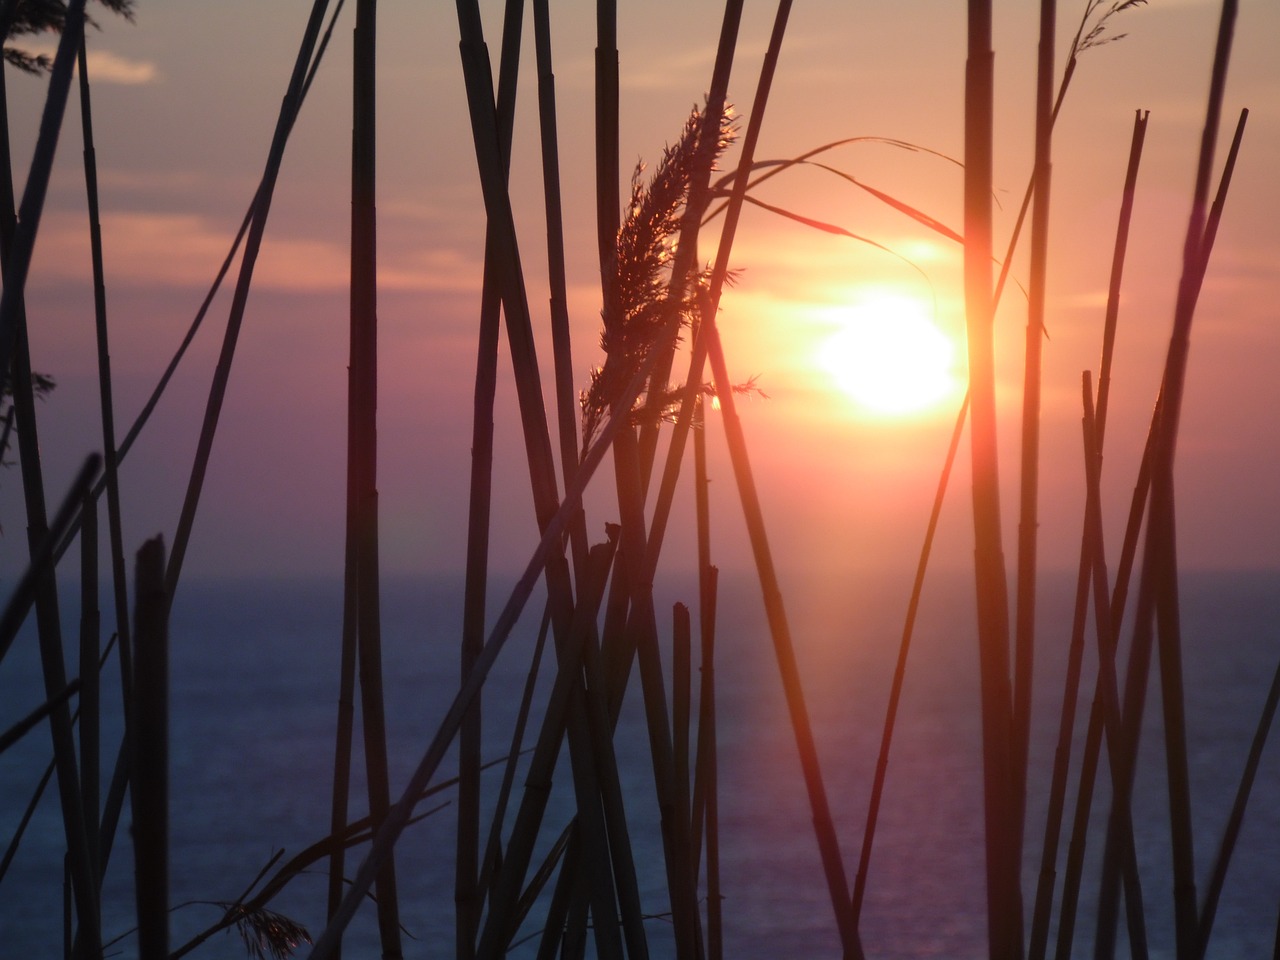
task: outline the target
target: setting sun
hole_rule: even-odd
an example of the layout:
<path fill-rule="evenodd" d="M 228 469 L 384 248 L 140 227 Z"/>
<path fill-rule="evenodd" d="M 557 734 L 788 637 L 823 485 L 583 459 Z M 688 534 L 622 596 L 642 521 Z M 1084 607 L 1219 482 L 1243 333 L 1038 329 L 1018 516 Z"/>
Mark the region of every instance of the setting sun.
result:
<path fill-rule="evenodd" d="M 934 322 L 928 305 L 918 299 L 900 294 L 878 291 L 858 298 L 835 316 L 836 327 L 817 347 L 817 362 L 829 373 L 836 387 L 861 409 L 883 416 L 899 416 L 923 412 L 956 393 L 959 381 L 953 369 L 955 344 Z"/>

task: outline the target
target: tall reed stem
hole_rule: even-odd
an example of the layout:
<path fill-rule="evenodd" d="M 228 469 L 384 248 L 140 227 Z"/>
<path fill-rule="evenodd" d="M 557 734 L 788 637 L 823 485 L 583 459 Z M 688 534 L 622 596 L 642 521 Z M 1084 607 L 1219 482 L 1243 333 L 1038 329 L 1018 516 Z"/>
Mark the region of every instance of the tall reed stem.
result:
<path fill-rule="evenodd" d="M 868 808 L 867 818 L 852 899 L 855 924 L 860 920 L 880 806 L 887 775 L 889 755 L 915 622 L 933 542 L 949 482 L 951 472 L 959 447 L 968 413 L 968 397 L 967 393 L 958 413 L 927 526 L 906 615 L 890 693 Z"/>
<path fill-rule="evenodd" d="M 1014 834 L 1016 860 L 1020 862 L 1024 830 L 1034 657 L 1037 579 L 1038 507 L 1042 346 L 1044 341 L 1053 119 L 1053 81 L 1056 14 L 1056 0 L 1041 0 L 1037 74 L 1034 164 L 1034 206 L 1032 212 L 1029 299 L 1024 375 L 1017 570 L 1017 596 L 1014 640 L 1012 765 L 1014 798 L 1019 822 Z"/>
<path fill-rule="evenodd" d="M 1057 861 L 1083 655 L 1089 593 L 1092 575 L 1093 550 L 1087 529 L 1082 536 L 1077 578 L 1076 599 L 1065 676 L 1058 740 L 1050 784 L 1040 868 L 1028 950 L 1029 960 L 1040 960 L 1046 953 L 1056 873 Z M 1135 119 L 1115 243 L 1104 329 L 1098 392 L 1094 422 L 1095 441 L 1100 464 L 1102 452 L 1122 276 L 1136 188 L 1136 181 L 1145 135 L 1147 115 L 1139 110 Z M 1095 597 L 1095 603 L 1110 603 L 1110 597 Z M 1113 618 L 1113 628 L 1118 628 L 1118 621 Z"/>
<path fill-rule="evenodd" d="M 990 0 L 968 0 L 968 44 L 965 92 L 965 288 L 971 408 L 972 487 L 982 715 L 989 944 L 991 960 L 1015 960 L 1022 954 L 1020 872 L 1016 832 L 1021 816 L 1016 798 L 1011 753 L 1012 698 L 1010 689 L 1008 604 L 1001 530 L 996 423 L 991 262 L 992 239 L 991 214 L 993 113 L 993 61 Z"/>
<path fill-rule="evenodd" d="M 347 502 L 354 511 L 355 619 L 370 818 L 377 829 L 390 805 L 382 672 L 377 471 L 377 381 L 376 130 L 376 0 L 357 0 L 353 66 L 353 127 L 350 309 L 349 428 L 348 455 L 351 459 L 349 474 L 356 482 Z M 401 957 L 399 910 L 394 859 L 390 857 L 383 864 L 376 882 L 377 915 L 383 958 Z"/>
<path fill-rule="evenodd" d="M 43 552 L 48 548 L 50 534 L 38 435 L 27 329 L 24 288 L 69 91 L 71 72 L 83 33 L 83 0 L 70 4 L 50 81 L 41 127 L 20 210 L 15 217 L 11 157 L 9 153 L 7 94 L 0 86 L 0 124 L 6 128 L 0 162 L 0 265 L 4 280 L 0 308 L 0 379 L 12 384 L 23 492 L 27 518 L 28 551 L 46 696 L 51 702 L 67 686 L 55 566 Z M 51 710 L 50 720 L 70 875 L 79 926 L 92 938 L 99 932 L 97 884 L 94 855 L 90 848 L 69 708 L 65 701 Z M 99 938 L 87 943 L 90 950 L 101 950 Z M 71 504 L 78 507 L 82 494 Z"/>
<path fill-rule="evenodd" d="M 78 54 L 78 63 L 87 205 L 89 214 L 92 268 L 94 280 L 95 326 L 97 342 L 104 467 L 103 478 L 106 484 L 109 543 L 114 597 L 117 640 L 122 671 L 127 674 L 131 669 L 127 584 L 118 478 L 113 397 L 108 334 L 104 268 L 96 165 L 86 48 L 83 39 Z"/>
<path fill-rule="evenodd" d="M 81 537 L 81 611 L 79 655 L 80 690 L 79 719 L 80 772 L 88 864 L 95 890 L 99 915 L 92 918 L 97 929 L 80 933 L 90 942 L 101 943 L 100 886 L 97 881 L 102 872 L 99 866 L 100 848 L 101 690 L 99 666 L 100 616 L 98 601 L 98 548 L 97 510 L 86 499 Z"/>
<path fill-rule="evenodd" d="M 1163 706 L 1173 854 L 1175 920 L 1178 957 L 1182 960 L 1195 956 L 1199 942 L 1190 793 L 1185 726 L 1176 555 L 1173 469 L 1190 342 L 1190 329 L 1206 264 L 1205 230 L 1213 157 L 1225 88 L 1227 69 L 1238 3 L 1233 0 L 1223 0 L 1191 214 L 1186 237 L 1183 268 L 1165 372 L 1164 393 L 1152 474 L 1152 498 L 1143 572 L 1155 581 Z"/>
<path fill-rule="evenodd" d="M 493 411 L 496 388 L 501 305 L 497 240 L 491 226 L 487 232 L 473 408 L 472 455 L 468 516 L 468 532 L 460 667 L 464 680 L 483 646 L 487 589 L 490 511 L 492 495 Z M 482 906 L 479 886 L 480 780 L 482 716 L 479 698 L 473 705 L 460 731 L 458 818 L 455 867 L 456 955 L 461 960 L 473 957 Z M 496 105 L 500 152 L 504 172 L 509 169 L 523 3 L 508 1 L 505 13 Z"/>
<path fill-rule="evenodd" d="M 169 598 L 165 588 L 165 562 L 163 541 L 158 537 L 146 542 L 138 555 L 135 576 L 136 591 L 137 656 L 135 665 L 133 746 L 132 755 L 135 761 L 132 789 L 139 960 L 165 960 L 169 952 L 169 744 L 168 627 Z"/>
<path fill-rule="evenodd" d="M 6 249 L 5 282 L 0 298 L 0 378 L 10 377 L 19 332 L 25 325 L 24 291 L 60 134 L 77 53 L 83 37 L 85 20 L 85 0 L 69 0 L 64 15 L 64 25 L 53 64 L 35 148 L 13 232 L 5 238 Z M 4 177 L 10 181 L 4 188 L 9 197 L 13 197 L 11 164 L 6 163 Z M 4 109 L 6 162 L 8 158 L 7 104 Z"/>

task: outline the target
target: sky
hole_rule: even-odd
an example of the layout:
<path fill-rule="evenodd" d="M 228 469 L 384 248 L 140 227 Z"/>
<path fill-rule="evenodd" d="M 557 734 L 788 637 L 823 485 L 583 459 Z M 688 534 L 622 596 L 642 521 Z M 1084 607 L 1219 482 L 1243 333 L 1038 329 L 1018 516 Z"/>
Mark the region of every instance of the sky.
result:
<path fill-rule="evenodd" d="M 954 344 L 953 377 L 964 378 L 959 248 L 828 172 L 796 169 L 758 188 L 759 199 L 844 228 L 893 251 L 805 227 L 757 208 L 746 211 L 730 259 L 739 276 L 718 318 L 733 377 L 754 377 L 766 395 L 741 405 L 752 462 L 783 583 L 885 570 L 910 581 L 959 401 L 959 387 L 925 411 L 901 418 L 868 413 L 849 399 L 822 354 L 855 305 L 884 295 L 914 299 Z M 1045 567 L 1074 566 L 1082 514 L 1080 373 L 1096 368 L 1114 232 L 1135 110 L 1151 111 L 1122 302 L 1104 472 L 1104 510 L 1114 557 L 1167 346 L 1219 11 L 1209 0 L 1155 0 L 1109 21 L 1111 42 L 1083 54 L 1055 132 L 1043 411 L 1041 554 Z M 118 433 L 132 423 L 185 332 L 230 244 L 259 177 L 310 4 L 301 0 L 140 3 L 133 23 L 103 13 L 88 38 Z M 464 99 L 452 4 L 382 3 L 378 21 L 379 479 L 383 571 L 395 574 L 460 572 L 463 552 L 484 217 Z M 188 558 L 187 576 L 338 576 L 342 570 L 347 342 L 351 7 L 348 3 L 285 156 Z M 1274 55 L 1280 8 L 1267 0 L 1242 0 L 1225 106 L 1229 124 L 1247 106 L 1250 120 L 1196 321 L 1177 465 L 1180 561 L 1189 568 L 1280 568 L 1280 432 L 1280 322 L 1280 67 Z M 783 159 L 844 138 L 889 138 L 921 147 L 915 152 L 866 139 L 828 152 L 827 162 L 959 230 L 963 139 L 964 5 L 950 0 L 796 4 L 756 156 Z M 84 456 L 101 448 L 77 98 L 73 95 L 27 290 L 33 366 L 59 382 L 38 412 L 49 499 L 55 504 Z M 654 164 L 708 86 L 719 23 L 717 4 L 656 0 L 619 11 L 623 180 L 637 161 Z M 575 369 L 582 384 L 600 359 L 592 145 L 594 5 L 576 0 L 552 5 Z M 122 470 L 126 548 L 175 529 L 230 300 L 227 286 Z M 1031 167 L 1036 5 L 996 3 L 996 248 L 1003 250 Z M 527 23 L 511 188 L 535 325 L 547 326 L 547 290 L 531 25 Z M 494 567 L 521 570 L 537 540 L 505 350 L 498 404 Z M 1007 556 L 1012 559 L 1026 297 L 1011 282 L 998 317 L 997 351 Z M 708 422 L 717 563 L 731 570 L 748 563 L 741 514 L 716 414 Z M 740 116 L 748 111 L 773 15 L 770 4 L 748 3 L 729 92 Z M 973 550 L 964 452 L 938 529 L 938 564 L 962 566 Z M 8 74 L 17 181 L 33 146 L 46 81 Z M 19 473 L 0 472 L 0 575 L 16 577 L 25 553 Z M 664 563 L 691 566 L 690 492 L 683 490 Z M 593 537 L 617 517 L 606 470 L 587 501 Z M 1084 4 L 1060 2 L 1058 70 Z M 486 37 L 497 50 L 501 4 L 485 3 Z M 1021 251 L 1010 272 L 1023 285 L 1029 268 Z M 549 338 L 538 341 L 549 386 Z M 710 258 L 719 220 L 703 236 Z"/>

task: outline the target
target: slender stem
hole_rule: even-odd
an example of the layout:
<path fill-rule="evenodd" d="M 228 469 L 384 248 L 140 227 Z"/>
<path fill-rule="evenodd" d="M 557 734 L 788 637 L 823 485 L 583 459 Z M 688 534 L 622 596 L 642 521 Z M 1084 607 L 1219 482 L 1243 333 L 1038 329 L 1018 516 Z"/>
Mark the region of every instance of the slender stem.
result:
<path fill-rule="evenodd" d="M 1018 823 L 1014 832 L 1015 858 L 1020 863 L 1024 828 L 1034 659 L 1039 511 L 1039 465 L 1042 347 L 1044 343 L 1051 177 L 1053 78 L 1057 0 L 1041 0 L 1037 79 L 1034 170 L 1034 205 L 1032 210 L 1028 320 L 1026 329 L 1017 567 L 1017 594 L 1014 641 L 1013 690 L 1013 729 L 1011 755 L 1014 794 Z"/>
<path fill-rule="evenodd" d="M 1202 960 L 1206 953 L 1227 871 L 1237 842 L 1248 802 L 1265 745 L 1280 699 L 1280 666 L 1277 666 L 1254 735 L 1220 845 L 1207 886 L 1205 899 L 1200 911 L 1198 926 L 1200 939 L 1195 960 Z"/>
<path fill-rule="evenodd" d="M 576 511 L 580 509 L 582 495 L 627 416 L 614 413 L 609 416 L 592 446 L 588 449 L 557 511 L 549 520 L 538 543 L 493 626 L 481 656 L 451 704 L 409 780 L 407 786 L 375 837 L 369 853 L 352 881 L 337 913 L 332 917 L 312 952 L 312 960 L 331 960 L 341 936 L 370 887 L 378 866 L 391 850 L 410 819 L 419 795 L 430 781 L 456 735 L 467 707 L 479 692 L 529 598 L 552 557 L 561 553 L 563 537 Z M 652 352 L 635 372 L 623 392 L 617 409 L 628 411 L 644 387 L 655 359 Z M 661 339 L 674 338 L 679 330 L 673 324 L 664 331 Z"/>
<path fill-rule="evenodd" d="M 1084 646 L 1093 552 L 1087 526 L 1082 535 L 1077 577 L 1076 599 L 1069 644 L 1058 739 L 1050 785 L 1041 858 L 1040 876 L 1034 908 L 1028 953 L 1029 960 L 1040 960 L 1046 952 L 1067 783 Z M 1099 459 L 1102 453 L 1107 401 L 1119 308 L 1121 281 L 1139 166 L 1146 129 L 1146 114 L 1137 112 L 1135 121 L 1113 256 L 1113 264 L 1104 327 L 1101 365 L 1094 428 Z M 1113 627 L 1118 627 L 1118 619 L 1113 617 Z M 1095 598 L 1097 604 L 1104 598 Z"/>
<path fill-rule="evenodd" d="M 597 0 L 597 44 L 595 52 L 595 83 L 596 141 L 595 145 L 597 238 L 602 282 L 606 288 L 613 269 L 615 242 L 620 223 L 619 100 L 619 57 L 617 45 L 617 0 Z"/>
<path fill-rule="evenodd" d="M 50 81 L 35 152 L 17 216 L 13 208 L 12 168 L 8 137 L 7 92 L 0 88 L 0 123 L 5 129 L 0 169 L 3 194 L 0 198 L 0 268 L 3 272 L 3 294 L 0 298 L 0 380 L 11 382 L 27 525 L 28 549 L 46 698 L 52 702 L 67 685 L 55 568 L 45 553 L 51 543 L 32 380 L 24 289 L 69 92 L 71 73 L 83 34 L 85 4 L 80 0 L 69 5 Z M 98 896 L 94 854 L 90 847 L 69 709 L 65 701 L 52 709 L 50 720 L 70 877 L 79 927 L 94 939 L 86 946 L 93 952 L 100 951 Z M 83 490 L 71 502 L 72 509 L 80 506 Z"/>
<path fill-rule="evenodd" d="M 916 616 L 936 530 L 953 466 L 959 447 L 968 411 L 968 397 L 967 393 L 958 413 L 929 519 L 910 597 L 891 688 L 873 782 L 858 869 L 855 879 L 852 906 L 855 922 L 860 920 L 878 817 L 887 771 L 890 750 Z"/>
<path fill-rule="evenodd" d="M 723 18 L 697 146 L 694 170 L 690 180 L 679 237 L 665 300 L 671 308 L 684 302 L 698 266 L 698 239 L 711 194 L 709 184 L 722 127 L 722 119 L 727 108 L 727 93 L 742 15 L 743 0 L 727 0 Z M 659 424 L 655 422 L 642 425 L 640 437 L 641 463 L 647 492 L 656 452 Z M 666 390 L 675 354 L 674 345 L 660 357 L 650 384 L 650 390 Z M 683 439 L 679 447 L 682 456 L 674 458 L 677 465 L 682 458 Z"/>
<path fill-rule="evenodd" d="M 1173 470 L 1195 304 L 1207 264 L 1205 227 L 1213 157 L 1225 88 L 1226 75 L 1238 3 L 1233 0 L 1223 0 L 1192 207 L 1184 248 L 1184 263 L 1164 377 L 1164 395 L 1152 473 L 1152 500 L 1143 573 L 1154 579 L 1158 628 L 1173 854 L 1175 920 L 1179 960 L 1194 957 L 1200 940 L 1195 890 L 1194 854 L 1185 725 L 1177 576 Z"/>
<path fill-rule="evenodd" d="M 158 537 L 146 542 L 138 555 L 135 579 L 137 594 L 137 655 L 135 667 L 135 716 L 146 721 L 134 724 L 132 755 L 135 761 L 132 789 L 139 960 L 165 960 L 169 953 L 169 819 L 169 764 L 168 613 L 170 600 L 165 589 L 165 562 L 163 541 Z"/>
<path fill-rule="evenodd" d="M 98 668 L 100 640 L 100 614 L 98 602 L 98 538 L 97 511 L 90 506 L 86 495 L 81 536 L 81 611 L 79 655 L 80 689 L 79 716 L 80 775 L 89 871 L 95 883 L 101 874 L 99 863 L 100 844 L 101 696 L 100 674 Z M 91 942 L 101 943 L 101 915 L 92 917 L 96 930 L 82 932 Z M 96 902 L 100 911 L 100 885 Z"/>
<path fill-rule="evenodd" d="M 466 569 L 460 666 L 464 680 L 483 646 L 489 551 L 489 529 L 492 494 L 493 410 L 496 391 L 500 312 L 498 245 L 491 227 L 487 233 L 473 408 L 472 452 Z M 456 950 L 459 960 L 473 957 L 482 906 L 479 886 L 480 782 L 482 716 L 480 700 L 475 702 L 460 731 L 458 817 L 455 866 Z M 523 6 L 519 0 L 508 0 L 505 13 L 496 105 L 500 149 L 504 171 L 509 170 Z"/>
<path fill-rule="evenodd" d="M 715 614 L 718 572 L 716 568 L 709 567 L 702 596 L 703 625 L 702 636 L 702 683 L 700 701 L 698 766 L 705 784 L 703 794 L 705 798 L 704 813 L 699 822 L 705 820 L 705 854 L 707 866 L 706 892 L 707 902 L 707 960 L 723 960 L 723 933 L 718 802 L 719 795 L 716 728 L 715 635 Z"/>
<path fill-rule="evenodd" d="M 60 134 L 77 53 L 83 38 L 85 19 L 85 0 L 70 0 L 64 14 L 64 23 L 54 60 L 36 144 L 13 233 L 5 237 L 5 281 L 0 300 L 0 380 L 10 376 L 20 330 L 25 324 L 24 291 Z M 5 169 L 2 174 L 11 183 L 5 189 L 12 198 L 11 169 L 8 159 L 7 104 L 5 110 Z M 12 211 L 3 214 L 7 220 Z"/>
<path fill-rule="evenodd" d="M 982 714 L 989 943 L 991 960 L 1013 960 L 1021 955 L 1021 903 L 1016 828 L 1021 821 L 1014 785 L 1011 751 L 1012 696 L 1010 691 L 1008 600 L 1002 544 L 997 448 L 991 268 L 992 215 L 993 61 L 990 0 L 969 0 L 968 34 L 969 44 L 965 91 L 965 287 L 971 406 L 972 486 Z"/>
<path fill-rule="evenodd" d="M 89 214 L 92 268 L 94 280 L 95 324 L 98 353 L 99 382 L 104 458 L 103 480 L 106 484 L 109 542 L 115 609 L 116 632 L 120 649 L 121 669 L 126 676 L 132 669 L 125 553 L 123 539 L 109 346 L 102 242 L 96 164 L 86 46 L 82 40 L 78 56 L 78 64 L 87 205 Z M 91 505 L 86 501 L 85 518 Z"/>

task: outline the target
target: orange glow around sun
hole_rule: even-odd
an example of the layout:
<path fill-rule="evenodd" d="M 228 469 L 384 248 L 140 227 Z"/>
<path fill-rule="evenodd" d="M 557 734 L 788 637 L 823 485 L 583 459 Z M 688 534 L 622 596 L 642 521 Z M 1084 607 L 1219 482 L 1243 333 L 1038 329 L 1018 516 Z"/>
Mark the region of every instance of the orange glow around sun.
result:
<path fill-rule="evenodd" d="M 922 414 L 956 396 L 962 387 L 954 368 L 957 350 L 954 341 L 935 324 L 930 305 L 917 297 L 885 290 L 871 290 L 858 296 L 846 306 L 828 313 L 834 329 L 817 343 L 815 360 L 830 377 L 834 387 L 863 413 L 888 418 Z"/>

